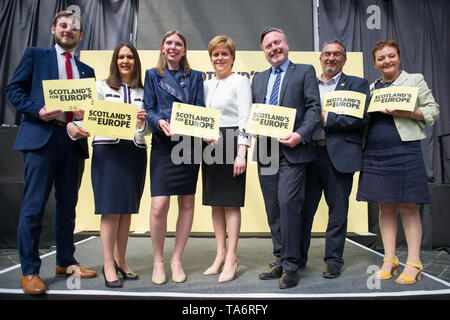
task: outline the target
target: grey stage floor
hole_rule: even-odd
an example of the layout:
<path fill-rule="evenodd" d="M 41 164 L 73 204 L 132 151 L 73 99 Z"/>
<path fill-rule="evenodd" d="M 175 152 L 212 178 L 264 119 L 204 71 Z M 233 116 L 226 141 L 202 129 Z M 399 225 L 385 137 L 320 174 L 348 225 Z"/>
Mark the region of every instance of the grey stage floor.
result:
<path fill-rule="evenodd" d="M 141 278 L 136 281 L 125 281 L 122 289 L 109 289 L 105 287 L 101 273 L 102 265 L 102 252 L 100 238 L 94 236 L 77 243 L 76 257 L 83 266 L 96 270 L 99 274 L 96 278 L 77 280 L 70 278 L 54 278 L 55 252 L 43 255 L 40 275 L 47 287 L 47 297 L 64 295 L 68 298 L 81 297 L 87 298 L 96 296 L 121 298 L 214 299 L 295 299 L 360 298 L 365 299 L 389 297 L 421 297 L 425 296 L 450 297 L 450 283 L 425 273 L 423 278 L 412 285 L 404 286 L 395 284 L 394 279 L 380 281 L 375 279 L 375 274 L 382 262 L 382 256 L 377 253 L 350 240 L 346 241 L 344 257 L 345 261 L 342 275 L 335 279 L 326 279 L 322 278 L 324 238 L 312 238 L 308 265 L 299 271 L 300 280 L 297 287 L 283 290 L 278 288 L 278 280 L 258 280 L 258 273 L 266 269 L 269 263 L 273 261 L 271 240 L 266 238 L 240 238 L 238 250 L 239 266 L 235 280 L 225 283 L 217 283 L 218 275 L 205 276 L 201 274 L 212 262 L 215 256 L 215 242 L 213 238 L 190 238 L 183 257 L 183 265 L 188 278 L 185 283 L 174 283 L 170 278 L 170 259 L 174 244 L 174 238 L 167 238 L 165 246 L 166 271 L 169 281 L 163 285 L 156 285 L 151 282 L 152 266 L 152 252 L 151 239 L 147 237 L 130 237 L 128 245 L 127 258 L 128 264 Z M 0 294 L 18 297 L 23 294 L 19 284 L 20 266 L 16 265 L 0 271 Z"/>

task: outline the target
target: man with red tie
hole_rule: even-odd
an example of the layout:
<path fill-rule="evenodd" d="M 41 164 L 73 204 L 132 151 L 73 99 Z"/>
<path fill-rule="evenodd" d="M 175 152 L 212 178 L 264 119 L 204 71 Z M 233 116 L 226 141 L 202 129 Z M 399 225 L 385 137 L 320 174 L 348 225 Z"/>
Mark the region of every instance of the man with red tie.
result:
<path fill-rule="evenodd" d="M 95 271 L 85 269 L 79 265 L 74 256 L 73 232 L 75 225 L 75 209 L 78 198 L 78 192 L 84 167 L 84 160 L 89 157 L 86 139 L 72 140 L 67 133 L 67 124 L 73 119 L 82 119 L 84 111 L 76 111 L 72 113 L 65 113 L 60 110 L 46 111 L 42 86 L 42 80 L 62 79 L 95 78 L 94 70 L 74 57 L 74 50 L 82 37 L 82 21 L 75 13 L 62 11 L 55 15 L 51 30 L 57 44 L 49 49 L 31 47 L 27 48 L 7 88 L 8 98 L 16 109 L 24 114 L 13 148 L 22 151 L 24 156 L 25 168 L 24 178 L 25 182 L 23 198 L 18 227 L 18 248 L 21 262 L 22 274 L 20 281 L 24 292 L 30 294 L 40 294 L 45 293 L 46 288 L 39 276 L 41 262 L 38 251 L 42 217 L 52 186 L 55 187 L 56 208 L 55 217 L 56 263 L 55 275 L 72 275 L 85 278 L 97 276 Z"/>

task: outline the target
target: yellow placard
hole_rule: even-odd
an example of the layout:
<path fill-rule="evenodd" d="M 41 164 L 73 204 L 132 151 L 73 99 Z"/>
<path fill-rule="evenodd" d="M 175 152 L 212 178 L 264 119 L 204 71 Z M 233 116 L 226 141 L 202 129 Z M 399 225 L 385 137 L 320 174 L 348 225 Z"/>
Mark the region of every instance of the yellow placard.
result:
<path fill-rule="evenodd" d="M 372 96 L 368 110 L 368 112 L 373 112 L 387 109 L 398 110 L 410 111 L 414 111 L 419 89 L 418 87 L 389 86 L 390 87 L 374 90 Z"/>
<path fill-rule="evenodd" d="M 42 81 L 45 104 L 47 111 L 55 110 L 70 111 L 75 111 L 81 109 L 86 109 L 94 99 L 97 99 L 97 92 L 94 78 L 85 78 L 83 79 L 57 80 L 44 80 Z"/>
<path fill-rule="evenodd" d="M 296 109 L 265 104 L 252 104 L 246 130 L 248 133 L 279 138 L 284 138 L 294 131 L 293 130 L 296 113 Z"/>
<path fill-rule="evenodd" d="M 220 110 L 216 109 L 201 107 L 193 105 L 174 102 L 173 105 L 170 124 L 170 130 L 172 134 L 186 135 L 210 139 L 219 140 Z"/>
<path fill-rule="evenodd" d="M 97 136 L 133 140 L 136 127 L 138 106 L 131 104 L 120 103 L 102 100 L 93 100 L 90 106 L 85 111 L 83 122 L 83 128 L 89 132 L 93 136 Z"/>
<path fill-rule="evenodd" d="M 336 90 L 326 93 L 324 97 L 322 109 L 327 111 L 351 116 L 363 119 L 364 114 L 364 110 L 366 101 L 366 95 L 362 93 L 358 92 L 351 91 L 345 90 Z"/>

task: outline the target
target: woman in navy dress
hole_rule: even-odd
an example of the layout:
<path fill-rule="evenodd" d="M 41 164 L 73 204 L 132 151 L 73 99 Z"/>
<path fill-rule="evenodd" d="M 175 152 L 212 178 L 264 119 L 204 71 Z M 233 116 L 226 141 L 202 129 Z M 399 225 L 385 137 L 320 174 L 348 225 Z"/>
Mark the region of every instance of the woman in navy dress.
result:
<path fill-rule="evenodd" d="M 138 278 L 137 274 L 132 272 L 126 263 L 125 256 L 132 214 L 138 213 L 145 180 L 147 160 L 147 147 L 143 136 L 150 132 L 150 128 L 146 121 L 146 112 L 144 108 L 143 99 L 144 92 L 141 77 L 141 65 L 137 50 L 130 44 L 121 44 L 114 49 L 110 70 L 110 75 L 106 80 L 97 82 L 98 99 L 116 102 L 134 104 L 138 106 L 137 126 L 134 141 L 104 137 L 95 136 L 93 140 L 93 151 L 91 173 L 95 204 L 95 214 L 101 214 L 100 231 L 104 256 L 104 265 L 103 272 L 106 287 L 121 287 L 122 284 L 116 272 L 121 272 L 123 280 L 134 280 Z"/>
<path fill-rule="evenodd" d="M 201 72 L 190 69 L 186 56 L 186 39 L 178 30 L 170 30 L 163 36 L 159 59 L 155 68 L 146 71 L 144 92 L 145 106 L 148 113 L 148 121 L 153 131 L 150 161 L 151 195 L 150 229 L 154 255 L 154 260 L 152 280 L 156 284 L 162 284 L 166 282 L 166 277 L 164 269 L 164 244 L 167 228 L 167 216 L 170 204 L 170 195 L 177 195 L 179 210 L 176 228 L 176 236 L 175 247 L 171 261 L 172 281 L 177 282 L 184 282 L 186 278 L 181 262 L 183 252 L 187 242 L 193 221 L 194 206 L 196 187 L 199 169 L 199 163 L 194 163 L 193 143 L 195 143 L 195 139 L 185 136 L 181 137 L 183 145 L 189 147 L 172 153 L 180 137 L 172 137 L 170 130 L 170 122 L 173 102 L 178 102 L 200 106 L 204 106 L 203 78 Z"/>
<path fill-rule="evenodd" d="M 420 216 L 416 205 L 430 203 L 430 197 L 427 176 L 420 143 L 420 140 L 426 137 L 423 127 L 433 125 L 439 114 L 439 109 L 432 95 L 421 74 L 411 74 L 399 69 L 400 63 L 400 49 L 394 40 L 378 41 L 372 50 L 373 63 L 376 69 L 382 74 L 382 78 L 371 85 L 371 90 L 392 86 L 418 87 L 419 91 L 414 111 L 407 111 L 387 109 L 383 111 L 372 113 L 363 153 L 363 165 L 360 176 L 357 200 L 380 204 L 379 222 L 385 255 L 384 263 L 376 277 L 380 279 L 388 279 L 397 274 L 399 263 L 398 259 L 395 255 L 397 224 L 397 209 L 399 210 L 405 232 L 408 249 L 407 263 L 403 273 L 395 281 L 400 284 L 410 284 L 420 279 L 422 268 L 419 257 L 422 232 Z"/>

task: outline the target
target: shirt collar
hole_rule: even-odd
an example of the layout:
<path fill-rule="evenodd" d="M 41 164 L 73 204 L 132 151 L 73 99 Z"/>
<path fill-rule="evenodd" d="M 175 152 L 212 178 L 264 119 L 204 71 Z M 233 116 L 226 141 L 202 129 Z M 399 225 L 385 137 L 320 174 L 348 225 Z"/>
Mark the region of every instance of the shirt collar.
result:
<path fill-rule="evenodd" d="M 278 67 L 282 69 L 282 72 L 286 72 L 287 69 L 290 63 L 290 60 L 289 59 L 285 59 L 287 60 L 285 61 Z M 271 73 L 275 73 L 275 70 L 276 68 L 272 66 L 271 69 Z"/>
<path fill-rule="evenodd" d="M 319 78 L 318 79 L 318 83 L 321 84 L 333 84 L 338 83 L 340 78 L 342 74 L 342 71 L 341 71 L 327 82 L 323 82 L 322 80 L 322 76 L 321 74 Z"/>
<path fill-rule="evenodd" d="M 74 58 L 74 52 L 69 52 L 62 48 L 59 44 L 55 44 L 55 49 L 58 55 L 61 55 L 66 52 L 70 53 L 72 58 Z"/>

